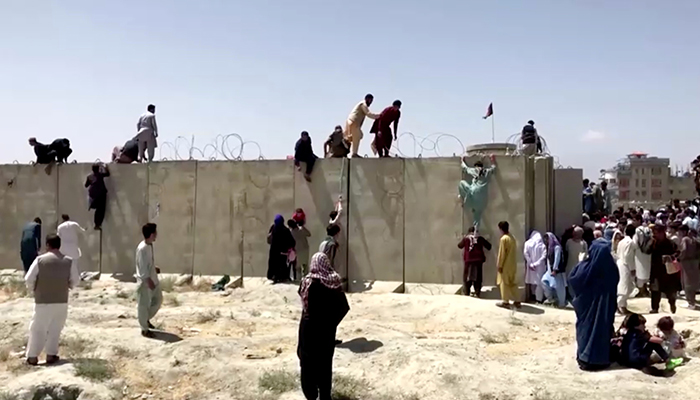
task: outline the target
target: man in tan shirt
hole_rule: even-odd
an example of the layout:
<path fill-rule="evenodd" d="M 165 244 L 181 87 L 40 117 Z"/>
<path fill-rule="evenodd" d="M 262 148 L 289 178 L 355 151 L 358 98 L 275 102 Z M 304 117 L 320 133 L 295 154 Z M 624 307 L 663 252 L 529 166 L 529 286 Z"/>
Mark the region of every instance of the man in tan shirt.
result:
<path fill-rule="evenodd" d="M 75 287 L 80 281 L 79 273 L 71 258 L 60 253 L 61 243 L 60 237 L 54 234 L 49 234 L 46 239 L 47 252 L 35 259 L 25 277 L 26 286 L 34 295 L 35 300 L 34 313 L 30 324 L 27 348 L 27 363 L 31 365 L 37 365 L 39 356 L 44 349 L 46 353 L 46 364 L 54 364 L 59 361 L 58 351 L 61 332 L 66 322 L 68 307 L 68 296 L 69 290 Z"/>
<path fill-rule="evenodd" d="M 348 117 L 345 130 L 346 140 L 352 143 L 352 157 L 358 157 L 360 142 L 363 137 L 363 133 L 361 129 L 366 116 L 372 119 L 376 119 L 380 116 L 369 111 L 369 107 L 372 103 L 374 98 L 372 94 L 367 94 L 364 101 L 362 101 L 355 106 Z"/>

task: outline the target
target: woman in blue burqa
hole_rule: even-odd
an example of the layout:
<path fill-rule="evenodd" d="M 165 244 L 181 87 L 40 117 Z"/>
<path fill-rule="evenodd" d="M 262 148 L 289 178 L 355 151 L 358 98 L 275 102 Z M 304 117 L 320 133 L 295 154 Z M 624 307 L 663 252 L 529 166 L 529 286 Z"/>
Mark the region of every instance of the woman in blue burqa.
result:
<path fill-rule="evenodd" d="M 617 286 L 619 279 L 619 272 L 611 253 L 610 242 L 598 240 L 593 242 L 589 251 L 589 258 L 579 263 L 570 274 L 568 283 L 572 286 L 575 294 L 573 305 L 577 316 L 576 327 L 577 351 L 577 360 L 582 370 L 594 371 L 607 368 L 610 364 L 611 339 L 614 331 L 614 320 L 616 309 Z"/>
<path fill-rule="evenodd" d="M 486 168 L 481 161 L 477 161 L 472 168 L 466 164 L 466 157 L 463 158 L 461 163 L 463 174 L 473 177 L 470 183 L 465 180 L 461 180 L 458 187 L 459 192 L 459 196 L 463 203 L 464 208 L 471 208 L 473 215 L 473 226 L 478 229 L 482 214 L 487 205 L 488 197 L 488 186 L 489 180 L 493 173 L 496 167 L 495 159 L 494 155 L 490 155 L 491 166 Z"/>

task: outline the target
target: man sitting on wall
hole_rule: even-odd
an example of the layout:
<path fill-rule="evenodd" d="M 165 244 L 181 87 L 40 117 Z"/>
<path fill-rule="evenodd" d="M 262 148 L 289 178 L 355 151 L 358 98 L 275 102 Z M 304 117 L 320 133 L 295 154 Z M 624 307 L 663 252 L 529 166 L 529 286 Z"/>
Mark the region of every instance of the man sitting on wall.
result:
<path fill-rule="evenodd" d="M 72 154 L 72 150 L 70 147 L 70 140 L 63 138 L 54 140 L 50 145 L 46 145 L 39 142 L 33 137 L 29 139 L 29 143 L 34 149 L 35 154 L 37 157 L 35 164 L 49 164 L 55 161 L 62 163 L 67 162 L 67 158 Z"/>

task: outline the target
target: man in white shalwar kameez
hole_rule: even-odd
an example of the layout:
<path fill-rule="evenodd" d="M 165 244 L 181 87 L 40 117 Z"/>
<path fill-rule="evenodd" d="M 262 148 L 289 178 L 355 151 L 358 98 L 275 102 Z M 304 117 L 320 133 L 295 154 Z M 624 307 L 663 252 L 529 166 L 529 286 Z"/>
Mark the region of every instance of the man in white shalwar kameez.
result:
<path fill-rule="evenodd" d="M 29 329 L 29 337 L 26 351 L 27 363 L 31 365 L 37 365 L 39 356 L 45 349 L 46 357 L 46 364 L 54 364 L 59 361 L 58 352 L 61 332 L 67 319 L 69 290 L 75 287 L 80 281 L 79 273 L 73 264 L 71 259 L 60 252 L 61 244 L 61 238 L 54 234 L 49 234 L 46 239 L 47 252 L 39 256 L 34 260 L 25 277 L 25 283 L 28 290 L 34 294 L 34 310 Z"/>
<path fill-rule="evenodd" d="M 352 143 L 352 157 L 358 157 L 359 148 L 361 140 L 363 137 L 362 126 L 366 117 L 373 119 L 377 119 L 380 115 L 370 112 L 369 107 L 373 101 L 373 94 L 367 94 L 364 100 L 357 104 L 353 109 L 347 119 L 345 132 L 346 140 Z"/>
<path fill-rule="evenodd" d="M 136 265 L 137 292 L 138 304 L 138 321 L 141 328 L 142 336 L 151 338 L 155 336 L 152 330 L 154 328 L 150 321 L 157 313 L 162 303 L 162 292 L 159 283 L 158 275 L 159 271 L 155 264 L 154 257 L 153 242 L 155 242 L 157 235 L 157 225 L 152 223 L 147 223 L 142 228 L 142 232 L 144 239 L 137 247 L 135 259 Z"/>
<path fill-rule="evenodd" d="M 625 237 L 617 244 L 616 255 L 616 260 L 620 276 L 617 291 L 617 295 L 618 313 L 625 315 L 629 314 L 627 307 L 627 303 L 636 286 L 635 277 L 635 271 L 636 267 L 635 260 L 635 256 L 638 248 L 634 239 L 635 233 L 635 227 L 632 225 L 627 225 L 625 232 Z"/>
<path fill-rule="evenodd" d="M 148 160 L 149 162 L 153 161 L 157 144 L 158 132 L 155 115 L 155 105 L 149 105 L 147 108 L 147 112 L 140 116 L 137 125 L 137 133 L 136 137 L 138 141 L 139 154 L 138 162 L 145 160 L 145 152 L 148 151 Z"/>
<path fill-rule="evenodd" d="M 61 253 L 71 258 L 74 268 L 79 271 L 78 261 L 82 254 L 79 245 L 79 233 L 85 233 L 85 229 L 80 226 L 77 222 L 71 221 L 69 216 L 63 213 L 62 218 L 63 222 L 57 227 L 57 233 L 61 240 L 61 247 L 60 249 Z"/>
<path fill-rule="evenodd" d="M 637 251 L 635 251 L 635 260 L 636 282 L 637 286 L 642 294 L 649 293 L 646 289 L 646 285 L 649 281 L 651 274 L 651 254 L 644 253 L 643 249 L 649 247 L 648 242 L 652 240 L 652 236 L 650 228 L 642 225 L 641 216 L 636 214 L 633 224 L 636 228 L 634 240 L 637 247 Z"/>
<path fill-rule="evenodd" d="M 524 249 L 524 255 L 526 263 L 526 274 L 525 281 L 527 289 L 526 292 L 526 300 L 529 300 L 533 290 L 538 303 L 544 302 L 544 289 L 542 279 L 547 270 L 547 251 L 541 234 L 537 231 L 533 231 L 529 239 L 525 242 Z"/>

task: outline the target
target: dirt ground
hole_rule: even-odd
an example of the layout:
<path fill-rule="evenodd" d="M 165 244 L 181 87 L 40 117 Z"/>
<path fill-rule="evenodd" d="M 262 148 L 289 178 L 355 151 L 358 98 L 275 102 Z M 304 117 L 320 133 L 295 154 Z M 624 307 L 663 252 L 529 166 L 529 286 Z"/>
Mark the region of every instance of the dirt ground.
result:
<path fill-rule="evenodd" d="M 0 400 L 21 399 L 175 399 L 304 400 L 298 385 L 298 360 L 295 352 L 300 305 L 295 286 L 249 282 L 245 288 L 229 289 L 224 292 L 205 292 L 208 282 L 176 288 L 165 294 L 165 303 L 153 323 L 164 332 L 157 340 L 141 338 L 136 318 L 135 285 L 104 278 L 77 289 L 71 295 L 68 321 L 62 336 L 61 354 L 64 360 L 59 366 L 27 368 L 22 357 L 34 300 L 23 296 L 15 277 L 5 274 L 0 292 Z M 597 373 L 580 372 L 575 361 L 574 311 L 533 306 L 516 313 L 497 308 L 492 300 L 443 295 L 364 294 L 348 294 L 351 311 L 339 327 L 338 336 L 346 342 L 336 350 L 334 365 L 337 399 L 420 400 L 477 399 L 481 400 L 630 399 L 695 398 L 700 365 L 694 358 L 669 378 L 652 377 L 633 370 L 615 368 Z M 675 318 L 678 331 L 686 331 L 690 356 L 700 354 L 700 312 L 680 309 Z M 649 299 L 635 299 L 630 306 L 633 311 L 647 312 Z M 662 314 L 648 317 L 651 327 Z M 164 286 L 169 290 L 173 280 L 166 280 Z"/>

